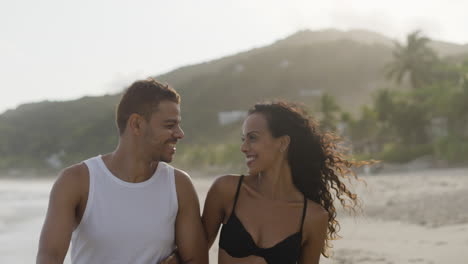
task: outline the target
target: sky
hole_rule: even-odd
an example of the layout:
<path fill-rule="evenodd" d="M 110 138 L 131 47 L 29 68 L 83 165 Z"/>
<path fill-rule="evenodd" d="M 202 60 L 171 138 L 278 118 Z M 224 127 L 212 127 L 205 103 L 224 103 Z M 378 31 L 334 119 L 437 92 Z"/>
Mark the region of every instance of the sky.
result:
<path fill-rule="evenodd" d="M 300 30 L 320 30 L 332 28 L 343 30 L 365 29 L 381 33 L 391 38 L 402 40 L 406 34 L 418 28 L 431 38 L 461 44 L 468 44 L 467 17 L 468 0 L 414 0 L 410 1 L 342 0 L 315 1 L 309 0 L 197 0 L 185 1 L 134 0 L 130 1 L 110 0 L 77 1 L 61 0 L 6 0 L 0 2 L 0 114 L 21 104 L 46 100 L 72 100 L 87 95 L 93 96 L 119 92 L 135 80 L 164 73 L 185 65 L 199 63 L 270 44 Z"/>

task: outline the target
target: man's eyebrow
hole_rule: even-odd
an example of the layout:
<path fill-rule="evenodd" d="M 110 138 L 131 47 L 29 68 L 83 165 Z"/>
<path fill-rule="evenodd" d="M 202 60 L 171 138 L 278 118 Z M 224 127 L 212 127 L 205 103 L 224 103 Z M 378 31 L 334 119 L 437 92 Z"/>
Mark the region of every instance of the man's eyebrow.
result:
<path fill-rule="evenodd" d="M 181 122 L 181 119 L 167 119 L 162 122 L 166 123 L 177 123 Z"/>

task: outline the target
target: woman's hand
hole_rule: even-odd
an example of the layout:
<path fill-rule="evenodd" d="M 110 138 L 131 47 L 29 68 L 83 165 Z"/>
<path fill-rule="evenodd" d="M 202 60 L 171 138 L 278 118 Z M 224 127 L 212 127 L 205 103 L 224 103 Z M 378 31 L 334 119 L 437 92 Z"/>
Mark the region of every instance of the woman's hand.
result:
<path fill-rule="evenodd" d="M 176 249 L 173 253 L 163 260 L 164 261 L 159 262 L 159 264 L 180 264 L 179 258 L 177 252 L 177 250 Z"/>

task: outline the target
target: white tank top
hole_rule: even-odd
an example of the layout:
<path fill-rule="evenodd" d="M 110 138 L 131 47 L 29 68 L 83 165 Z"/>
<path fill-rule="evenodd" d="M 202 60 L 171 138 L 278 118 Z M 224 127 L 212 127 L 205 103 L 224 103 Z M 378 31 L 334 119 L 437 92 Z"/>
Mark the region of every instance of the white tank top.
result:
<path fill-rule="evenodd" d="M 160 161 L 153 176 L 142 183 L 131 183 L 120 180 L 110 172 L 100 155 L 85 161 L 89 171 L 89 193 L 86 208 L 79 226 L 72 233 L 71 260 L 73 264 L 89 264 L 93 263 L 106 264 L 132 263 L 137 264 L 156 264 L 169 255 L 175 248 L 175 223 L 178 207 L 174 176 L 174 167 Z"/>

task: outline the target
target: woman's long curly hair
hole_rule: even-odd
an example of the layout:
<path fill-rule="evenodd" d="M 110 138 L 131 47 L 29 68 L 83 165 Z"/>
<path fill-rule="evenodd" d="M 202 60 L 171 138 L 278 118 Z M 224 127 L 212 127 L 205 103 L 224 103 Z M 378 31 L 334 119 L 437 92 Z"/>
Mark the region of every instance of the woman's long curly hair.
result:
<path fill-rule="evenodd" d="M 290 136 L 290 141 L 288 153 L 288 160 L 291 170 L 294 185 L 309 199 L 321 205 L 329 214 L 327 237 L 321 254 L 326 257 L 330 257 L 331 240 L 337 239 L 340 226 L 336 218 L 337 213 L 333 202 L 336 197 L 345 208 L 350 208 L 354 211 L 360 205 L 356 194 L 351 191 L 343 182 L 344 179 L 350 179 L 349 175 L 358 178 L 351 168 L 360 166 L 364 163 L 346 159 L 346 149 L 343 145 L 341 138 L 330 132 L 320 131 L 318 124 L 313 120 L 301 106 L 286 101 L 276 101 L 274 102 L 258 103 L 251 108 L 248 114 L 259 113 L 263 114 L 267 121 L 270 131 L 275 138 L 286 135 Z"/>

